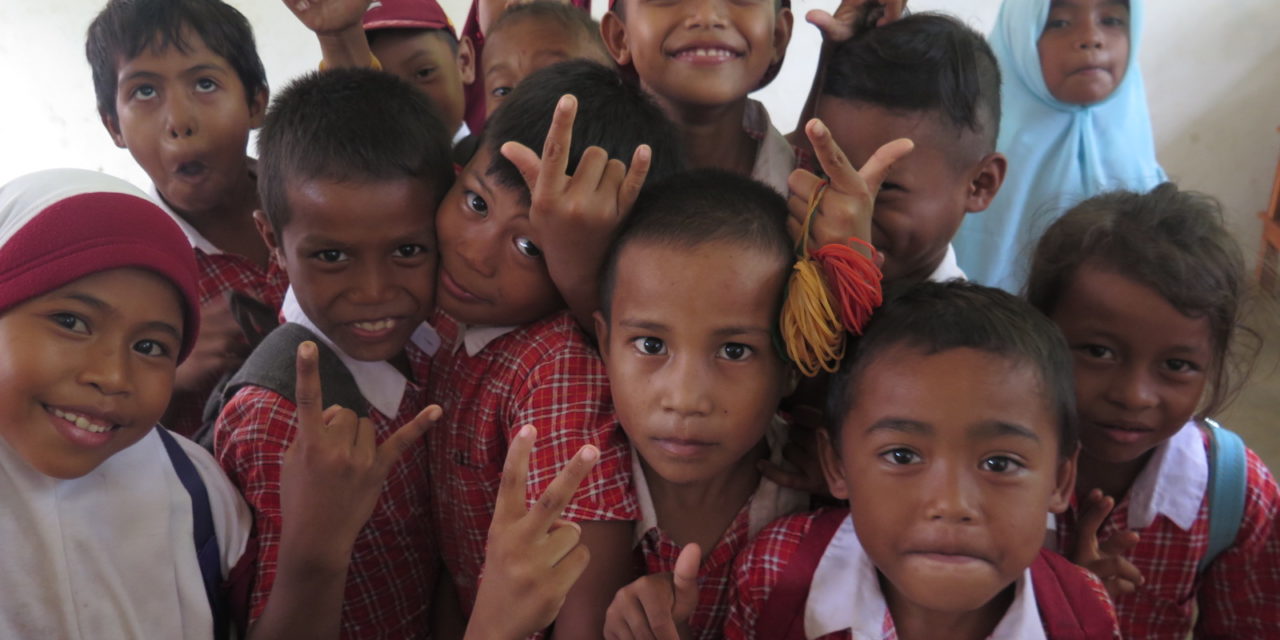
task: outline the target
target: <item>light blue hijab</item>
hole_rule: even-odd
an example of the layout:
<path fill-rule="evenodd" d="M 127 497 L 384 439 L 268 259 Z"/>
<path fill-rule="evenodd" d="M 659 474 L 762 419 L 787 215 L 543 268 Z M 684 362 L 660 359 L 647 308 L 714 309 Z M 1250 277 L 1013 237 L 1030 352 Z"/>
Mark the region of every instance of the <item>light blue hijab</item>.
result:
<path fill-rule="evenodd" d="M 1144 85 L 1137 61 L 1144 14 L 1142 0 L 1130 0 L 1130 50 L 1126 73 L 1120 85 L 1103 101 L 1087 106 L 1064 103 L 1051 96 L 1042 75 L 1037 45 L 1048 15 L 1050 0 L 1004 0 L 989 40 L 1002 71 L 1002 114 L 997 147 L 1009 160 L 1005 181 L 987 211 L 967 216 L 953 241 L 960 266 L 971 280 L 1017 293 L 1024 281 L 1033 244 L 1052 221 L 1081 200 L 1111 189 L 1148 190 L 1168 178 L 1157 163 Z"/>

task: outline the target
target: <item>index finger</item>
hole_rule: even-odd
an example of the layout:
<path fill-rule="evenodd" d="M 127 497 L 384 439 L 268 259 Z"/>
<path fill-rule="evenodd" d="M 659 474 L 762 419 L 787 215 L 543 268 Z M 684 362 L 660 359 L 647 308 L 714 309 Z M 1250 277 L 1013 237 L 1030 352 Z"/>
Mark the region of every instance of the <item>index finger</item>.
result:
<path fill-rule="evenodd" d="M 842 192 L 852 194 L 867 190 L 857 171 L 835 141 L 829 129 L 821 120 L 815 118 L 806 123 L 805 134 L 809 139 L 819 164 L 833 187 Z"/>
<path fill-rule="evenodd" d="M 600 456 L 599 450 L 591 445 L 584 445 L 560 471 L 555 478 L 546 488 L 529 514 L 530 524 L 537 531 L 545 531 L 557 520 L 595 464 Z"/>
<path fill-rule="evenodd" d="M 512 440 L 505 459 L 500 481 L 492 524 L 497 527 L 499 522 L 508 525 L 522 518 L 526 512 L 524 506 L 528 473 L 528 460 L 536 434 L 536 429 L 531 425 L 524 425 Z"/>
<path fill-rule="evenodd" d="M 321 385 L 318 369 L 318 351 L 314 342 L 304 341 L 298 345 L 296 356 L 296 364 L 295 401 L 298 427 L 298 438 L 305 438 L 322 429 L 324 424 Z"/>
<path fill-rule="evenodd" d="M 577 103 L 576 97 L 570 94 L 563 95 L 556 105 L 541 155 L 541 176 L 565 176 L 567 171 L 569 152 L 572 142 L 572 135 L 573 125 L 576 117 Z"/>
<path fill-rule="evenodd" d="M 1087 545 L 1086 549 L 1078 549 L 1077 553 L 1084 551 L 1094 554 L 1099 552 L 1098 533 L 1100 528 L 1114 506 L 1114 500 L 1108 496 L 1103 495 L 1100 490 L 1094 488 L 1086 498 L 1087 504 L 1082 508 L 1079 524 L 1079 541 L 1076 546 Z"/>

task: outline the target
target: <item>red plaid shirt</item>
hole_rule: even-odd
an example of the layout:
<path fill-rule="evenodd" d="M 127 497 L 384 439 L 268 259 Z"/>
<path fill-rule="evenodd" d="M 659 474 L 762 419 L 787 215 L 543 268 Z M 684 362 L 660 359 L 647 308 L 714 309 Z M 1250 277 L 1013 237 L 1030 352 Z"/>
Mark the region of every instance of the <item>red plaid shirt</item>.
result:
<path fill-rule="evenodd" d="M 432 487 L 432 520 L 445 564 L 455 583 L 464 613 L 469 614 L 474 605 L 501 473 L 510 440 L 524 424 L 533 424 L 539 432 L 529 461 L 528 502 L 531 506 L 582 445 L 593 444 L 601 450 L 601 457 L 565 511 L 564 517 L 574 521 L 628 521 L 637 519 L 638 511 L 631 489 L 631 453 L 624 434 L 614 417 L 606 372 L 596 352 L 566 311 L 518 328 L 493 340 L 472 357 L 465 352 L 458 322 L 441 312 L 432 321 L 443 342 L 432 363 L 431 402 L 441 406 L 445 414 L 428 434 Z"/>
<path fill-rule="evenodd" d="M 353 639 L 427 638 L 437 561 L 428 518 L 429 487 L 425 441 L 405 452 L 390 472 L 374 512 L 356 540 L 351 557 L 342 610 L 341 637 Z M 279 478 L 281 462 L 295 431 L 295 403 L 263 387 L 247 386 L 236 392 L 219 417 L 215 429 L 215 449 L 218 460 L 254 510 L 259 549 L 257 576 L 251 600 L 251 621 L 263 612 L 275 577 L 281 529 Z M 371 407 L 370 416 L 379 444 L 412 418 L 425 406 L 426 385 L 409 381 L 397 415 L 389 418 Z M 425 380 L 430 366 L 429 357 L 411 343 L 407 348 L 415 380 Z"/>
<path fill-rule="evenodd" d="M 1124 638 L 1185 640 L 1193 630 L 1196 638 L 1249 638 L 1280 637 L 1280 528 L 1276 524 L 1280 494 L 1275 480 L 1255 453 L 1247 451 L 1248 468 L 1245 510 L 1235 544 L 1217 557 L 1203 575 L 1196 575 L 1197 565 L 1208 549 L 1208 498 L 1202 501 L 1198 517 L 1189 530 L 1184 530 L 1163 515 L 1157 515 L 1151 525 L 1138 531 L 1141 539 L 1126 556 L 1142 574 L 1145 582 L 1135 593 L 1118 597 L 1115 604 Z M 1128 528 L 1130 501 L 1128 496 L 1122 498 L 1099 530 L 1100 541 Z M 1069 550 L 1075 546 L 1076 508 L 1075 504 L 1058 519 L 1058 549 Z"/>

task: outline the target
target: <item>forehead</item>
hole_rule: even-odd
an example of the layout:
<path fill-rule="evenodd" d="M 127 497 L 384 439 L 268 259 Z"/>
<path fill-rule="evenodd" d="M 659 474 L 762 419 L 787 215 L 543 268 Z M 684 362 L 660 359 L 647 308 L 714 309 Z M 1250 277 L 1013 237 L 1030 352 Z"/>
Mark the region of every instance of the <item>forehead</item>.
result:
<path fill-rule="evenodd" d="M 134 73 L 142 71 L 156 72 L 160 71 L 171 72 L 198 66 L 227 69 L 231 67 L 230 62 L 221 55 L 209 48 L 201 36 L 189 27 L 184 27 L 181 32 L 181 43 L 167 40 L 165 34 L 159 31 L 153 34 L 148 45 L 132 58 L 126 58 L 123 52 L 117 62 L 118 75 L 122 77 Z"/>
<path fill-rule="evenodd" d="M 961 160 L 969 155 L 967 141 L 972 132 L 960 131 L 943 121 L 941 114 L 933 111 L 910 111 L 894 110 L 864 102 L 825 95 L 820 98 L 815 114 L 832 130 L 833 138 L 855 166 L 862 166 L 880 146 L 899 138 L 910 138 L 915 144 L 913 151 L 894 165 L 894 170 L 901 171 L 917 166 L 937 170 L 947 166 L 961 166 Z"/>
<path fill-rule="evenodd" d="M 729 241 L 715 241 L 692 247 L 674 246 L 639 239 L 626 245 L 618 256 L 611 308 L 613 318 L 624 318 L 631 314 L 655 316 L 656 321 L 663 315 L 680 316 L 687 322 L 711 325 L 720 324 L 748 325 L 769 328 L 773 326 L 787 270 L 776 257 L 760 249 Z"/>
<path fill-rule="evenodd" d="M 355 243 L 431 231 L 436 200 L 435 189 L 423 179 L 398 178 L 386 180 L 338 181 L 319 179 L 291 181 L 285 187 L 291 215 L 282 231 L 299 235 L 314 234 Z"/>
<path fill-rule="evenodd" d="M 1051 0 L 1050 5 L 1050 9 L 1077 9 L 1088 10 L 1096 8 L 1105 8 L 1122 9 L 1128 12 L 1129 6 L 1128 0 Z"/>
<path fill-rule="evenodd" d="M 136 267 L 118 267 L 87 275 L 33 299 L 42 300 L 76 299 L 115 315 L 120 315 L 125 321 L 152 322 L 161 322 L 180 329 L 182 325 L 182 298 L 176 286 L 166 278 L 153 271 Z"/>
<path fill-rule="evenodd" d="M 1071 278 L 1051 315 L 1065 331 L 1093 331 L 1103 333 L 1134 345 L 1148 345 L 1154 348 L 1179 349 L 1204 353 L 1210 351 L 1211 327 L 1206 315 L 1186 316 L 1153 288 L 1094 262 L 1087 262 L 1079 267 Z"/>
<path fill-rule="evenodd" d="M 405 57 L 417 55 L 428 56 L 436 60 L 444 60 L 453 57 L 451 45 L 443 31 L 426 29 L 385 29 L 369 32 L 370 47 L 380 59 L 390 55 Z"/>
<path fill-rule="evenodd" d="M 529 16 L 504 24 L 500 29 L 490 33 L 485 46 L 485 67 L 489 66 L 491 57 L 528 56 L 538 55 L 566 59 L 579 56 L 585 46 L 580 42 L 586 40 L 575 26 L 566 24 L 558 20 L 533 16 Z"/>
<path fill-rule="evenodd" d="M 510 217 L 527 216 L 530 205 L 529 192 L 525 189 L 508 186 L 500 181 L 498 173 L 490 171 L 493 157 L 486 140 L 482 140 L 474 154 L 463 168 L 460 179 L 454 188 L 460 191 L 472 191 L 484 198 L 488 208 L 488 215 L 499 217 Z"/>

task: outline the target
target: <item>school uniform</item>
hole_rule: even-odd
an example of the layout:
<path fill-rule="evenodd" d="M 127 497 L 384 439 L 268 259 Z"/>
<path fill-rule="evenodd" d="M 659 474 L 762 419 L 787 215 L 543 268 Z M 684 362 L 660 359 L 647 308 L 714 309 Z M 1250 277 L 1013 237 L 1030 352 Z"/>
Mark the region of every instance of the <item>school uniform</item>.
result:
<path fill-rule="evenodd" d="M 1143 575 L 1144 583 L 1132 594 L 1118 596 L 1115 603 L 1124 637 L 1183 640 L 1194 631 L 1195 637 L 1250 638 L 1274 637 L 1280 633 L 1280 530 L 1276 523 L 1280 497 L 1275 480 L 1255 453 L 1247 450 L 1247 481 L 1244 513 L 1234 545 L 1215 558 L 1202 575 L 1196 568 L 1208 549 L 1209 509 L 1207 490 L 1210 475 L 1207 438 L 1194 420 L 1158 446 L 1126 495 L 1120 498 L 1098 533 L 1102 541 L 1121 531 L 1136 531 L 1141 539 L 1125 556 Z M 1060 549 L 1073 549 L 1077 538 L 1078 504 L 1057 519 L 1057 541 Z"/>
<path fill-rule="evenodd" d="M 966 273 L 959 267 L 955 250 L 953 245 L 948 244 L 947 251 L 943 259 L 927 279 L 932 282 L 943 282 L 955 279 L 962 280 L 966 280 Z"/>
<path fill-rule="evenodd" d="M 811 164 L 798 148 L 793 147 L 771 122 L 768 112 L 761 102 L 748 98 L 743 118 L 743 130 L 758 143 L 751 177 L 773 188 L 785 197 L 789 192 L 787 181 L 792 171 L 800 164 L 807 167 Z"/>
<path fill-rule="evenodd" d="M 729 526 L 711 550 L 704 550 L 697 578 L 699 602 L 687 622 L 696 640 L 711 640 L 722 637 L 722 630 L 728 614 L 732 590 L 732 568 L 735 560 L 757 533 L 777 518 L 808 508 L 809 497 L 806 493 L 785 488 L 762 476 L 756 490 L 743 505 Z M 635 529 L 635 543 L 644 574 L 673 572 L 682 547 L 673 540 L 661 529 L 639 455 L 633 450 L 633 474 L 641 518 Z M 770 460 L 776 464 L 782 464 L 788 424 L 776 416 L 766 437 L 771 451 Z"/>
<path fill-rule="evenodd" d="M 896 640 L 895 625 L 881 591 L 877 571 L 859 541 L 846 508 L 831 508 L 784 518 L 762 531 L 735 567 L 735 595 L 725 633 L 727 639 L 767 638 L 774 640 L 798 638 L 830 640 Z M 1015 597 L 989 638 L 993 640 L 1032 640 L 1070 638 L 1119 638 L 1114 613 L 1101 583 L 1090 573 L 1045 550 L 1014 584 Z"/>
<path fill-rule="evenodd" d="M 431 474 L 433 478 L 431 519 L 445 564 L 455 584 L 464 613 L 469 615 L 474 605 L 484 562 L 486 538 L 496 505 L 501 472 L 511 440 L 526 423 L 536 426 L 537 434 L 529 462 L 527 501 L 531 506 L 582 445 L 593 444 L 602 455 L 565 510 L 563 517 L 576 522 L 637 520 L 639 514 L 632 491 L 630 448 L 613 412 L 606 372 L 598 354 L 567 311 L 518 327 L 466 327 L 441 311 L 431 321 L 440 334 L 441 346 L 432 363 L 430 402 L 442 406 L 443 418 L 427 433 Z"/>
<path fill-rule="evenodd" d="M 391 469 L 373 513 L 355 541 L 346 582 L 341 619 L 341 637 L 355 639 L 427 638 L 438 559 L 429 521 L 429 487 L 425 440 L 414 443 Z M 260 551 L 251 603 L 251 618 L 255 619 L 262 613 L 275 578 L 281 531 L 280 472 L 284 454 L 296 433 L 296 403 L 279 393 L 261 386 L 249 385 L 238 388 L 224 408 L 215 425 L 215 451 L 219 461 L 254 509 Z M 388 362 L 359 362 L 342 353 L 300 308 L 290 288 L 281 311 L 286 321 L 307 329 L 339 358 L 368 404 L 367 412 L 379 444 L 409 421 L 426 406 L 426 387 L 432 351 L 437 344 L 433 330 L 424 323 L 405 346 L 413 376 L 410 380 Z"/>

